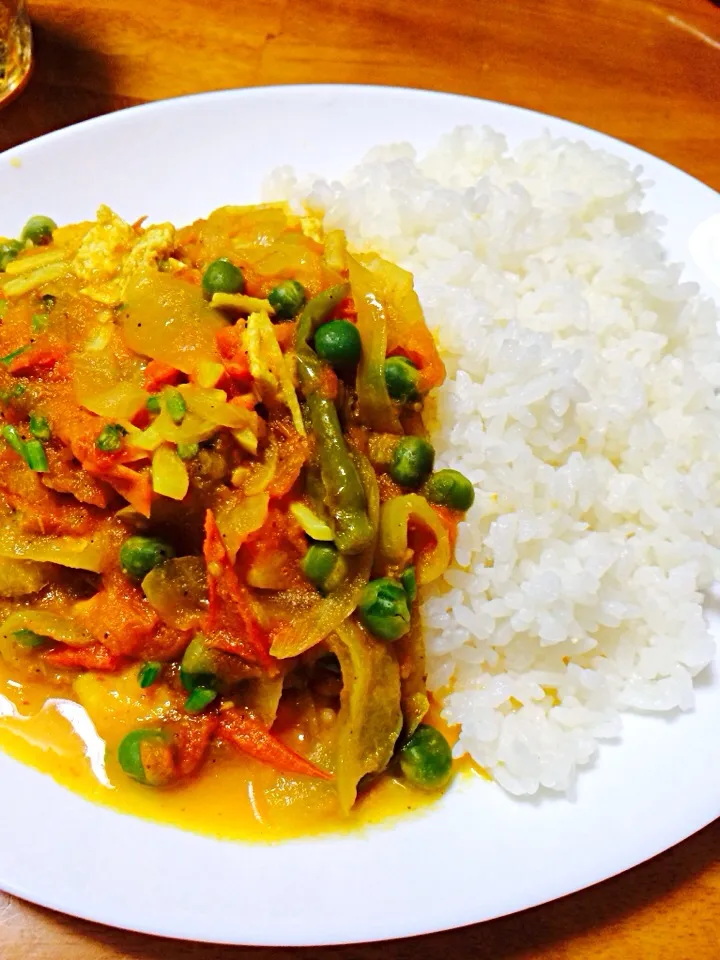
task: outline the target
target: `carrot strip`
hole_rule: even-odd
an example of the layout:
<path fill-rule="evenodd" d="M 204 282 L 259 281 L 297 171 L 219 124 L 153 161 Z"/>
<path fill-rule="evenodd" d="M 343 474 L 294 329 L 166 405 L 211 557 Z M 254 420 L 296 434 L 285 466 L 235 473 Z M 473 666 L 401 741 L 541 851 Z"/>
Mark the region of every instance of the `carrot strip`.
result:
<path fill-rule="evenodd" d="M 150 517 L 152 498 L 152 485 L 150 476 L 146 473 L 139 473 L 123 465 L 119 464 L 109 471 L 98 475 L 115 489 L 136 510 L 144 517 Z M 87 465 L 83 464 L 83 468 L 87 469 Z"/>
<path fill-rule="evenodd" d="M 145 369 L 144 380 L 144 389 L 151 393 L 159 391 L 164 386 L 175 385 L 178 381 L 182 372 L 168 364 L 158 360 L 152 360 Z"/>
<path fill-rule="evenodd" d="M 72 453 L 87 473 L 108 483 L 140 513 L 149 518 L 152 498 L 152 485 L 149 473 L 139 473 L 123 464 L 147 457 L 145 451 L 138 451 L 126 446 L 117 451 L 108 452 L 99 450 L 95 443 L 102 420 L 90 414 L 79 423 L 71 423 L 65 426 L 61 424 L 58 432 L 61 440 L 69 445 Z"/>
<path fill-rule="evenodd" d="M 236 325 L 218 330 L 216 334 L 216 342 L 225 367 L 226 374 L 232 379 L 248 386 L 252 381 L 248 356 L 241 339 L 241 329 Z"/>
<path fill-rule="evenodd" d="M 273 328 L 278 344 L 284 352 L 293 346 L 295 340 L 295 336 L 297 325 L 297 321 L 289 321 L 281 323 L 275 324 Z"/>
<path fill-rule="evenodd" d="M 130 582 L 119 570 L 105 575 L 103 585 L 97 593 L 87 600 L 77 603 L 74 608 L 74 617 L 116 655 L 137 656 L 158 629 L 159 617 L 145 597 L 140 587 Z"/>
<path fill-rule="evenodd" d="M 218 646 L 269 669 L 273 668 L 274 662 L 269 653 L 269 637 L 260 625 L 253 610 L 250 596 L 245 586 L 241 584 L 232 565 L 212 511 L 208 510 L 206 514 L 204 552 L 207 574 L 209 607 L 205 625 L 209 642 L 213 645 L 213 632 L 218 634 Z M 244 629 L 244 633 L 238 633 L 238 622 Z"/>
<path fill-rule="evenodd" d="M 177 732 L 175 740 L 178 768 L 178 773 L 183 777 L 192 775 L 202 764 L 213 737 L 217 731 L 218 723 L 217 714 L 209 713 L 185 719 Z"/>
<path fill-rule="evenodd" d="M 50 347 L 36 346 L 27 350 L 15 358 L 8 366 L 9 372 L 14 375 L 32 372 L 39 369 L 50 369 L 65 356 L 66 349 L 60 346 Z"/>
<path fill-rule="evenodd" d="M 241 349 L 241 343 L 240 330 L 235 326 L 228 326 L 218 330 L 215 336 L 216 342 L 220 353 L 223 358 L 229 360 Z"/>
<path fill-rule="evenodd" d="M 267 764 L 280 771 L 307 776 L 328 781 L 333 779 L 331 774 L 319 768 L 286 745 L 274 736 L 256 720 L 238 710 L 232 709 L 221 713 L 217 733 L 218 738 L 231 743 L 243 752 L 257 760 Z"/>
<path fill-rule="evenodd" d="M 44 654 L 44 659 L 56 665 L 61 666 L 103 671 L 116 671 L 122 663 L 122 658 L 114 654 L 100 643 L 92 643 L 85 647 L 77 648 L 64 645 L 60 645 Z"/>
<path fill-rule="evenodd" d="M 307 441 L 297 435 L 285 441 L 280 448 L 279 462 L 274 475 L 268 487 L 268 492 L 272 498 L 280 499 L 291 490 L 298 478 L 309 456 L 310 451 Z"/>
<path fill-rule="evenodd" d="M 339 381 L 336 374 L 329 365 L 324 365 L 320 371 L 320 375 L 318 379 L 318 392 L 323 398 L 335 401 L 337 397 L 339 386 Z"/>
<path fill-rule="evenodd" d="M 146 408 L 140 408 L 130 419 L 131 423 L 136 427 L 140 429 L 145 429 L 149 424 L 151 419 L 149 410 Z"/>
<path fill-rule="evenodd" d="M 336 318 L 341 318 L 348 319 L 355 322 L 357 318 L 357 309 L 354 300 L 351 295 L 340 301 L 340 303 L 332 315 Z"/>

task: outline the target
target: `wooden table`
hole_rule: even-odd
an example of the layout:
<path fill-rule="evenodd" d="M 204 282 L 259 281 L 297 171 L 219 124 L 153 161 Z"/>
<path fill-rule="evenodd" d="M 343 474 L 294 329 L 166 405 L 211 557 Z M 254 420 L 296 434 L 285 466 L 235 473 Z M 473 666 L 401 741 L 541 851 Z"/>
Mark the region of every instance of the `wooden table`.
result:
<path fill-rule="evenodd" d="M 322 81 L 407 85 L 465 93 L 534 108 L 598 128 L 649 150 L 720 189 L 720 8 L 710 0 L 356 0 L 213 0 L 105 0 L 101 5 L 77 0 L 30 0 L 37 41 L 37 66 L 29 88 L 0 115 L 0 150 L 77 121 L 148 100 L 227 87 Z M 720 955 L 720 822 L 646 865 L 590 890 L 517 916 L 446 934 L 384 945 L 327 950 L 265 951 L 266 958 L 291 955 L 306 960 L 327 956 L 336 960 L 423 960 L 446 956 L 467 960 L 621 960 L 716 960 Z M 98 960 L 102 958 L 196 960 L 255 957 L 257 950 L 182 944 L 121 932 L 61 916 L 8 898 L 0 899 L 0 957 L 4 960 Z"/>

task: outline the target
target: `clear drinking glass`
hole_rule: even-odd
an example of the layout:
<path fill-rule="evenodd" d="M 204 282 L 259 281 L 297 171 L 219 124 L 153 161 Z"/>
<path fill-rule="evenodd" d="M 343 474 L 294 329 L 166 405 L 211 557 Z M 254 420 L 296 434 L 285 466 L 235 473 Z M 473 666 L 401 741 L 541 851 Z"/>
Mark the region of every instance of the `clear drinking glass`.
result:
<path fill-rule="evenodd" d="M 32 38 L 25 0 L 0 0 L 0 105 L 20 89 L 29 74 L 32 58 Z"/>

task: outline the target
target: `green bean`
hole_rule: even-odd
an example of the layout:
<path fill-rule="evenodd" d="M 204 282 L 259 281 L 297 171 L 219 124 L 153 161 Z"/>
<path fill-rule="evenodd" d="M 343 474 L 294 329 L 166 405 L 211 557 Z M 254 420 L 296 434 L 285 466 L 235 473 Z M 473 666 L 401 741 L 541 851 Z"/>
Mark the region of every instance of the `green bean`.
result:
<path fill-rule="evenodd" d="M 356 554 L 362 552 L 372 541 L 374 534 L 367 512 L 367 503 L 363 486 L 358 471 L 350 456 L 334 403 L 314 392 L 307 399 L 313 432 L 317 439 L 322 478 L 330 510 L 335 520 L 335 543 L 342 554 Z"/>
<path fill-rule="evenodd" d="M 349 291 L 348 284 L 342 284 L 325 291 L 308 303 L 301 316 L 296 335 L 296 349 L 299 381 L 306 399 L 312 428 L 318 443 L 318 458 L 327 501 L 335 520 L 335 543 L 342 554 L 356 554 L 362 552 L 372 541 L 374 532 L 368 516 L 366 496 L 358 471 L 350 455 L 334 403 L 320 394 L 323 363 L 307 342 L 317 327 L 324 322 Z"/>
<path fill-rule="evenodd" d="M 349 284 L 340 284 L 324 291 L 308 302 L 303 311 L 296 332 L 296 350 L 298 365 L 298 373 L 303 391 L 307 395 L 313 386 L 317 386 L 319 375 L 322 369 L 322 363 L 309 345 L 309 340 L 320 325 L 326 321 L 335 308 L 348 294 L 350 289 Z"/>

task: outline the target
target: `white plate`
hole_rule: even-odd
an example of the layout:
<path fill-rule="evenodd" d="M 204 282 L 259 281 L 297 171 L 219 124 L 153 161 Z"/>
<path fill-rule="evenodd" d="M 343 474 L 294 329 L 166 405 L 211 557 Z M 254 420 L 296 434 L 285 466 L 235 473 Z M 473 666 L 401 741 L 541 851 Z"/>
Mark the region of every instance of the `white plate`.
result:
<path fill-rule="evenodd" d="M 461 782 L 431 812 L 360 834 L 264 846 L 215 841 L 112 812 L 89 804 L 36 772 L 0 755 L 0 886 L 24 898 L 72 914 L 118 926 L 175 937 L 244 944 L 307 945 L 381 939 L 424 933 L 485 920 L 559 897 L 627 869 L 687 837 L 720 815 L 720 680 L 708 670 L 698 684 L 697 709 L 692 714 L 662 719 L 627 716 L 622 745 L 603 746 L 594 770 L 581 774 L 576 798 L 518 802 L 484 781 Z M 672 256 L 689 262 L 688 274 L 717 295 L 720 278 L 720 196 L 668 164 L 622 143 L 564 121 L 491 102 L 419 91 L 357 87 L 271 87 L 197 96 L 135 108 L 60 131 L 0 156 L 0 227 L 16 232 L 31 213 L 47 213 L 62 223 L 93 216 L 98 203 L 109 203 L 130 221 L 141 215 L 182 223 L 228 202 L 253 202 L 269 169 L 285 163 L 331 176 L 341 174 L 375 143 L 408 140 L 422 148 L 457 124 L 489 124 L 507 132 L 512 142 L 548 130 L 606 148 L 641 166 L 655 183 L 649 203 L 668 218 L 667 244 Z"/>

